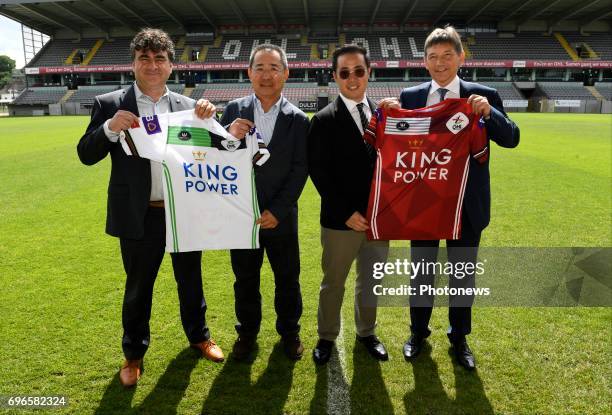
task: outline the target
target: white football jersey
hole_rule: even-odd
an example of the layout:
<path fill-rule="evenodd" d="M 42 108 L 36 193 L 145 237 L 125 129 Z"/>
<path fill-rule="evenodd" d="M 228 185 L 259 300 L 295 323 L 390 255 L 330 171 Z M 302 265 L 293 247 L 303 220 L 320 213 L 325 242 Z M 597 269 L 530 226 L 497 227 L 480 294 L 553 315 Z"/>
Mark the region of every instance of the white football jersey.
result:
<path fill-rule="evenodd" d="M 258 233 L 260 228 L 255 222 L 260 216 L 254 178 L 254 165 L 262 165 L 269 158 L 269 153 L 254 127 L 243 140 L 238 140 L 232 136 L 214 119 L 199 120 L 192 109 L 140 118 L 139 125 L 133 125 L 120 139 L 126 154 L 163 162 L 163 185 L 165 200 L 166 232 L 166 251 L 171 252 L 184 252 L 204 250 L 237 249 L 251 249 L 259 247 Z"/>

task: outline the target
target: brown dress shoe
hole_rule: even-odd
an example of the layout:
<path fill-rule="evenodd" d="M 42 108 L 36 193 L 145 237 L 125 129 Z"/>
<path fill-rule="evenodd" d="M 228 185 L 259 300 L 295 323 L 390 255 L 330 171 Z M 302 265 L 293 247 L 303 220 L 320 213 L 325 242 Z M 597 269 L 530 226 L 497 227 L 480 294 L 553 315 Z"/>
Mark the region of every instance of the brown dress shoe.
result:
<path fill-rule="evenodd" d="M 255 350 L 256 346 L 256 338 L 251 336 L 239 336 L 233 345 L 232 356 L 235 360 L 241 361 L 245 360 L 250 357 L 251 353 Z"/>
<path fill-rule="evenodd" d="M 287 357 L 292 360 L 298 360 L 302 358 L 304 350 L 304 347 L 298 335 L 292 335 L 288 336 L 283 336 L 282 340 L 283 340 L 284 351 Z"/>
<path fill-rule="evenodd" d="M 142 372 L 144 371 L 143 366 L 143 359 L 136 359 L 134 360 L 125 360 L 121 368 L 120 373 L 120 380 L 123 386 L 127 388 L 135 386 L 140 378 Z"/>
<path fill-rule="evenodd" d="M 224 356 L 223 352 L 219 346 L 211 339 L 195 344 L 191 344 L 191 348 L 197 349 L 201 351 L 203 357 L 210 360 L 214 362 L 220 362 L 224 361 Z"/>

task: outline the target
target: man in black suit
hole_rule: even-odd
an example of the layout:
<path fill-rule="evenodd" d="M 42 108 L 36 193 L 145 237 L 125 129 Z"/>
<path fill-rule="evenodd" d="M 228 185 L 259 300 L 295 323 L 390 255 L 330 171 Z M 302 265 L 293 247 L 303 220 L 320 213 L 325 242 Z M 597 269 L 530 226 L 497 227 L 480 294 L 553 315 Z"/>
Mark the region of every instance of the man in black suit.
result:
<path fill-rule="evenodd" d="M 513 148 L 518 145 L 520 136 L 519 129 L 505 113 L 502 101 L 496 90 L 485 86 L 460 80 L 457 73 L 465 58 L 460 37 L 453 27 L 437 28 L 427 37 L 424 48 L 425 54 L 424 59 L 425 65 L 433 80 L 402 91 L 400 97 L 401 107 L 405 109 L 415 109 L 435 104 L 447 98 L 467 98 L 475 113 L 483 116 L 488 138 L 502 147 Z M 457 240 L 446 240 L 449 262 L 476 262 L 481 233 L 490 221 L 490 186 L 488 161 L 483 165 L 470 158 L 469 173 L 463 204 L 461 237 Z M 471 331 L 471 307 L 462 306 L 452 307 L 452 298 L 449 310 L 450 327 L 447 334 L 459 363 L 468 369 L 475 369 L 475 360 L 465 338 Z M 431 297 L 423 304 L 416 305 L 423 298 L 415 300 L 411 297 L 411 336 L 404 346 L 403 352 L 406 359 L 414 358 L 421 352 L 423 341 L 431 334 L 428 325 L 432 312 Z M 416 262 L 421 260 L 436 261 L 439 240 L 412 240 L 411 245 L 411 259 Z M 452 276 L 449 285 L 473 286 L 474 278 L 473 274 L 461 281 Z M 417 286 L 431 284 L 431 275 L 420 274 L 410 283 Z M 379 105 L 392 107 L 400 105 L 395 99 L 385 99 Z"/>
<path fill-rule="evenodd" d="M 255 94 L 232 101 L 226 106 L 221 121 L 235 137 L 242 138 L 254 125 L 270 151 L 270 159 L 262 166 L 256 168 L 255 175 L 258 203 L 261 211 L 259 240 L 260 249 L 231 250 L 231 263 L 236 278 L 234 286 L 235 296 L 235 310 L 238 322 L 236 329 L 239 336 L 233 347 L 233 357 L 238 360 L 246 359 L 254 349 L 262 318 L 260 286 L 260 272 L 265 250 L 274 275 L 275 289 L 276 330 L 282 338 L 285 353 L 290 359 L 297 360 L 303 355 L 303 346 L 299 337 L 299 322 L 302 312 L 302 300 L 299 281 L 300 266 L 298 236 L 298 209 L 297 202 L 307 179 L 306 136 L 309 124 L 307 116 L 282 96 L 282 90 L 289 73 L 286 55 L 283 49 L 275 45 L 263 44 L 253 49 L 250 56 L 248 75 Z"/>
<path fill-rule="evenodd" d="M 365 219 L 376 155 L 374 149 L 364 141 L 363 135 L 376 104 L 365 95 L 371 70 L 367 50 L 353 44 L 334 50 L 332 65 L 333 75 L 339 89 L 338 98 L 313 116 L 308 139 L 309 161 L 309 174 L 321 197 L 320 225 L 321 229 L 323 279 L 320 286 L 318 313 L 318 342 L 313 352 L 314 361 L 318 364 L 324 364 L 329 361 L 332 348 L 341 328 L 341 313 L 345 283 L 353 261 L 357 262 L 357 273 L 354 308 L 357 338 L 375 359 L 387 361 L 388 355 L 384 346 L 375 334 L 377 307 L 370 302 L 375 299 L 371 292 L 373 285 L 372 269 L 374 262 L 383 262 L 387 259 L 388 241 L 368 241 L 365 234 L 369 224 Z"/>
<path fill-rule="evenodd" d="M 154 283 L 164 255 L 165 243 L 165 222 L 161 164 L 147 159 L 126 156 L 119 142 L 120 135 L 142 116 L 195 108 L 199 117 L 206 118 L 215 114 L 215 107 L 206 100 L 195 101 L 189 98 L 169 91 L 166 82 L 171 73 L 174 56 L 174 45 L 167 33 L 157 29 L 142 29 L 131 42 L 132 64 L 136 82 L 130 87 L 96 97 L 89 126 L 77 146 L 79 158 L 85 165 L 92 165 L 102 160 L 109 154 L 112 160 L 107 209 L 106 233 L 119 238 L 123 263 L 127 275 L 122 312 L 123 333 L 122 348 L 126 359 L 120 371 L 120 380 L 125 387 L 136 385 L 142 371 L 142 361 L 150 340 L 149 323 Z M 223 353 L 211 338 L 205 320 L 206 304 L 203 294 L 201 275 L 201 252 L 171 254 L 172 262 L 179 295 L 181 322 L 191 346 L 199 350 L 204 357 L 217 362 L 223 360 Z"/>

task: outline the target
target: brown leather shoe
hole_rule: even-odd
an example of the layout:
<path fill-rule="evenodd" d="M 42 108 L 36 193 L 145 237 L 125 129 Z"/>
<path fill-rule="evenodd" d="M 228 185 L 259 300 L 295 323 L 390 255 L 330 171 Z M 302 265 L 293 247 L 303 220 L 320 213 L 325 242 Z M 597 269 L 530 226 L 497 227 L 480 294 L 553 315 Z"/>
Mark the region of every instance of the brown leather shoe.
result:
<path fill-rule="evenodd" d="M 219 346 L 211 339 L 195 344 L 191 344 L 191 348 L 197 349 L 201 351 L 203 357 L 210 360 L 214 362 L 220 362 L 224 361 L 224 356 L 223 352 Z"/>
<path fill-rule="evenodd" d="M 256 349 L 256 338 L 251 336 L 239 336 L 233 345 L 232 356 L 235 360 L 242 361 L 246 360 L 250 357 L 252 352 Z"/>
<path fill-rule="evenodd" d="M 135 386 L 140 378 L 141 375 L 144 370 L 143 365 L 143 359 L 128 360 L 126 359 L 123 364 L 120 371 L 120 380 L 123 386 L 127 388 Z"/>
<path fill-rule="evenodd" d="M 304 350 L 304 347 L 300 339 L 299 335 L 292 335 L 288 336 L 284 336 L 282 337 L 284 351 L 287 357 L 292 360 L 298 360 L 302 358 Z"/>

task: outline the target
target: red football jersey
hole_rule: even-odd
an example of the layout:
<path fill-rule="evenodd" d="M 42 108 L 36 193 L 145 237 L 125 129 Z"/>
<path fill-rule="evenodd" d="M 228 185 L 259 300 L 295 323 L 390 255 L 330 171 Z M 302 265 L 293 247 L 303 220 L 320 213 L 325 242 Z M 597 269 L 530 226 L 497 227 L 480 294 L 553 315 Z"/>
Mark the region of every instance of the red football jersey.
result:
<path fill-rule="evenodd" d="M 367 233 L 368 239 L 385 240 L 420 240 L 459 239 L 461 234 L 461 211 L 469 171 L 470 155 L 483 164 L 488 158 L 488 141 L 484 123 L 478 115 L 474 114 L 466 99 L 448 99 L 432 106 L 414 110 L 376 109 L 363 138 L 377 150 L 377 160 L 370 193 L 367 217 L 370 228 Z"/>

